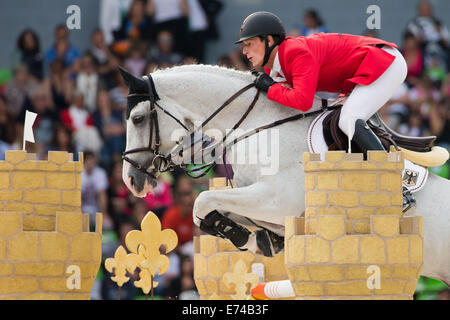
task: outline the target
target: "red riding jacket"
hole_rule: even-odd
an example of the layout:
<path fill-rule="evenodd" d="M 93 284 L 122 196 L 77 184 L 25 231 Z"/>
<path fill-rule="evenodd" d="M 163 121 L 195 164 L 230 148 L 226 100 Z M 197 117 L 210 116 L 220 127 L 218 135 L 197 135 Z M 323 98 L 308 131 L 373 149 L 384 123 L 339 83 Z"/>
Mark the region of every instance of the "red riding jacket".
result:
<path fill-rule="evenodd" d="M 286 87 L 278 83 L 271 86 L 267 94 L 268 98 L 281 104 L 303 111 L 308 111 L 312 107 L 315 91 L 323 91 L 348 93 L 354 88 L 356 84 L 367 85 L 371 83 L 384 73 L 394 60 L 394 56 L 373 45 L 383 44 L 397 48 L 396 44 L 374 38 L 347 34 L 327 33 L 320 33 L 305 37 L 301 36 L 297 38 L 288 37 L 278 46 L 278 56 L 282 72 L 291 88 Z M 270 69 L 265 68 L 266 73 L 270 74 Z"/>

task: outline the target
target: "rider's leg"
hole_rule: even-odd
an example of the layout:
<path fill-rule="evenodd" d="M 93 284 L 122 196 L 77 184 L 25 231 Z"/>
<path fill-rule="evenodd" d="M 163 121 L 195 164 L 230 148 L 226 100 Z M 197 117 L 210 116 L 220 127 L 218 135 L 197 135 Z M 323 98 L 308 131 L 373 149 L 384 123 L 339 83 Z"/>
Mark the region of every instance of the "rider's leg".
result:
<path fill-rule="evenodd" d="M 407 72 L 407 66 L 405 60 L 399 51 L 393 47 L 384 46 L 382 49 L 396 57 L 387 70 L 375 81 L 369 85 L 365 86 L 357 84 L 342 107 L 339 123 L 339 127 L 345 134 L 353 139 L 363 151 L 372 150 L 384 150 L 379 140 L 371 130 L 366 128 L 365 122 L 385 104 L 390 99 L 406 78 Z M 358 119 L 362 120 L 357 124 Z"/>
<path fill-rule="evenodd" d="M 368 150 L 385 150 L 379 140 L 365 122 L 388 101 L 403 82 L 407 74 L 407 65 L 402 55 L 397 49 L 385 46 L 381 48 L 396 57 L 391 65 L 378 79 L 368 86 L 357 85 L 342 108 L 339 124 L 340 129 L 354 140 L 366 155 Z M 416 205 L 415 201 L 410 192 L 404 186 L 403 193 L 403 212 L 407 211 Z"/>

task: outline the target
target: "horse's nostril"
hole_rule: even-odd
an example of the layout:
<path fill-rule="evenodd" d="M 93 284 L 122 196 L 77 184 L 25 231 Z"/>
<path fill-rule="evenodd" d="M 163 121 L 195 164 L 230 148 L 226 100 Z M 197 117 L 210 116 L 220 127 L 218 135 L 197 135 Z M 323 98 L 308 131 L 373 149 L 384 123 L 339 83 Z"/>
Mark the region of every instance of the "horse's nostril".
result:
<path fill-rule="evenodd" d="M 131 175 L 130 180 L 131 187 L 132 186 L 134 186 L 134 179 Z"/>

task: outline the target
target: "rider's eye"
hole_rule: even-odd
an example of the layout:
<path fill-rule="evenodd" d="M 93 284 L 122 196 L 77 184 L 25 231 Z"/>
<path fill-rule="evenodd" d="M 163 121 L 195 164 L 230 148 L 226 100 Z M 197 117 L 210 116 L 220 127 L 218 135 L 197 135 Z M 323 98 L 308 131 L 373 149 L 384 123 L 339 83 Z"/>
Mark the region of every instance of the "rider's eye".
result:
<path fill-rule="evenodd" d="M 132 120 L 135 125 L 140 123 L 144 120 L 144 116 L 136 116 L 135 118 L 134 116 Z"/>

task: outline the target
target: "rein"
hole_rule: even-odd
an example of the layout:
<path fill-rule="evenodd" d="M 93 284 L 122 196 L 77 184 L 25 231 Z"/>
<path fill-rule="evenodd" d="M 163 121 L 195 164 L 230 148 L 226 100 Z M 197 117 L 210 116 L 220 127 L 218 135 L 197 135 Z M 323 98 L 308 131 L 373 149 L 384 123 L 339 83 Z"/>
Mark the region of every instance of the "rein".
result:
<path fill-rule="evenodd" d="M 148 146 L 125 151 L 122 155 L 123 160 L 129 162 L 136 170 L 140 171 L 154 179 L 156 179 L 161 172 L 173 171 L 175 167 L 180 166 L 191 178 L 199 178 L 205 176 L 216 164 L 215 160 L 211 163 L 202 165 L 196 168 L 191 169 L 187 169 L 183 163 L 179 164 L 174 163 L 172 159 L 172 152 L 166 155 L 160 153 L 159 148 L 161 144 L 158 119 L 157 108 L 169 116 L 188 132 L 191 137 L 190 149 L 194 143 L 193 138 L 195 133 L 201 129 L 215 117 L 220 112 L 237 98 L 250 89 L 256 86 L 252 83 L 242 88 L 229 98 L 206 119 L 202 122 L 201 126 L 191 132 L 181 121 L 164 108 L 158 104 L 159 97 L 156 91 L 151 74 L 143 77 L 146 81 L 148 88 L 148 93 L 140 94 L 142 93 L 129 94 L 126 98 L 137 97 L 145 97 L 150 99 L 150 134 Z M 301 113 L 297 115 L 275 121 L 269 124 L 258 127 L 234 139 L 230 143 L 225 144 L 227 137 L 239 127 L 253 109 L 259 97 L 260 91 L 258 89 L 253 99 L 246 111 L 239 120 L 221 141 L 212 146 L 212 153 L 215 152 L 215 148 L 220 145 L 224 145 L 222 157 L 224 162 L 228 180 L 231 181 L 228 177 L 228 171 L 226 167 L 226 151 L 235 144 L 263 130 L 275 127 L 285 123 L 298 120 L 333 109 L 335 107 L 328 107 L 324 98 L 322 101 L 322 109 L 306 113 Z M 141 152 L 149 152 L 155 154 L 150 167 L 151 171 L 143 167 L 138 163 L 127 156 L 127 155 Z M 202 174 L 195 176 L 191 174 L 201 170 L 205 170 Z M 182 156 L 183 150 L 180 150 L 178 155 Z M 152 148 L 153 139 L 156 142 Z M 154 133 L 155 139 L 152 138 Z M 213 155 L 213 158 L 218 158 Z"/>

